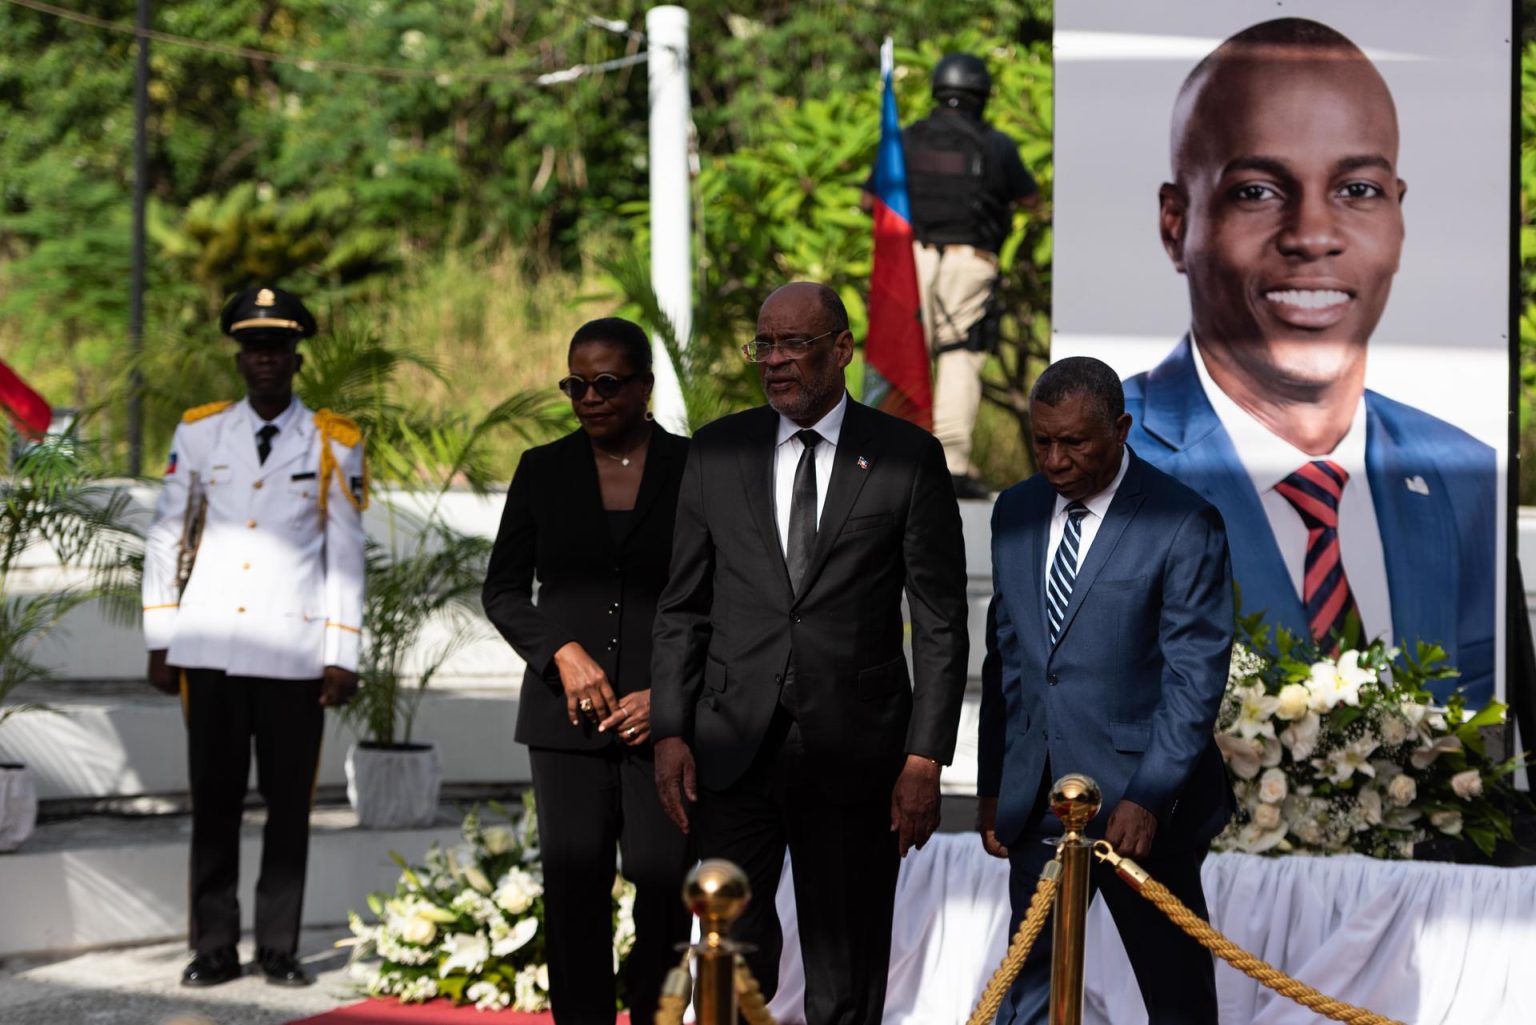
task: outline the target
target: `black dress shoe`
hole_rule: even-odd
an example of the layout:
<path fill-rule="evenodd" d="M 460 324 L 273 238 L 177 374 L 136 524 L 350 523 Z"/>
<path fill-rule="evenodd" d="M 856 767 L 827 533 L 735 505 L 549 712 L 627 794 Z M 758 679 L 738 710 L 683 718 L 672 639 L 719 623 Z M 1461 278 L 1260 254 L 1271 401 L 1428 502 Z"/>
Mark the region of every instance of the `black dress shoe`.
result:
<path fill-rule="evenodd" d="M 311 985 L 312 981 L 296 957 L 290 953 L 263 948 L 257 950 L 257 961 L 269 984 L 298 987 Z"/>
<path fill-rule="evenodd" d="M 181 981 L 183 986 L 200 987 L 212 986 L 228 982 L 240 977 L 242 972 L 236 948 L 229 946 L 198 954 L 184 969 Z"/>

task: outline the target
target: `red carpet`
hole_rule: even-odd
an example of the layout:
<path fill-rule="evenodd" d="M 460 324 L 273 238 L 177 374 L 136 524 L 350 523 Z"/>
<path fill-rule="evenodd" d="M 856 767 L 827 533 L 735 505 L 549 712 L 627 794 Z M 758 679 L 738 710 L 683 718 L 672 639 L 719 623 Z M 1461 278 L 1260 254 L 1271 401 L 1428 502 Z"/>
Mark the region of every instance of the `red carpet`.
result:
<path fill-rule="evenodd" d="M 472 1004 L 455 1007 L 449 1001 L 440 999 L 421 1004 L 402 1004 L 390 998 L 376 998 L 341 1007 L 322 1014 L 294 1021 L 289 1025 L 465 1025 L 472 1022 L 478 1025 L 553 1025 L 553 1016 L 547 1012 L 534 1014 L 510 1011 L 488 1012 L 477 1011 Z M 628 1013 L 620 1013 L 616 1025 L 628 1025 Z"/>

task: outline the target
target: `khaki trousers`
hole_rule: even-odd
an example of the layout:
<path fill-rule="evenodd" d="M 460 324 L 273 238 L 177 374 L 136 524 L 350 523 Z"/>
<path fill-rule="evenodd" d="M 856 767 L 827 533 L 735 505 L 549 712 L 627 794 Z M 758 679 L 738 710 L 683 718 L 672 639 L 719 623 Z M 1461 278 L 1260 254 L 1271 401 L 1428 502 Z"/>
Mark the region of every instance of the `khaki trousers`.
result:
<path fill-rule="evenodd" d="M 931 352 L 964 340 L 971 327 L 982 318 L 999 271 L 995 254 L 966 245 L 933 246 L 913 244 L 926 339 Z M 957 477 L 974 474 L 971 462 L 972 436 L 982 395 L 981 372 L 989 353 L 961 349 L 946 350 L 935 357 L 933 432 L 943 446 L 949 472 Z"/>

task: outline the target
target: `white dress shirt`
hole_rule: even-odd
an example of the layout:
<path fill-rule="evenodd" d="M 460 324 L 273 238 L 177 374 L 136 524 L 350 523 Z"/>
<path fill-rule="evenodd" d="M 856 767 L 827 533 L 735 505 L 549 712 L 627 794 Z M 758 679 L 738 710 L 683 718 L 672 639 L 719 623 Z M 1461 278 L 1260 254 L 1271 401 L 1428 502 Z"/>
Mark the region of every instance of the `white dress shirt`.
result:
<path fill-rule="evenodd" d="M 301 404 L 295 399 L 291 399 L 288 407 L 276 418 L 270 421 L 263 420 L 250 404 L 248 397 L 237 404 L 238 408 L 242 409 L 250 426 L 253 449 L 259 450 L 259 430 L 268 423 L 278 428 L 278 432 L 271 438 L 271 444 L 275 447 L 279 440 L 285 438 L 285 432 L 291 431 L 294 419 Z"/>
<path fill-rule="evenodd" d="M 1329 459 L 1349 474 L 1337 510 L 1340 556 L 1360 617 L 1365 639 L 1382 638 L 1389 647 L 1393 639 L 1390 601 L 1384 554 L 1366 469 L 1366 409 L 1362 394 L 1347 432 L 1330 454 L 1308 455 L 1271 431 L 1221 390 L 1211 377 L 1196 340 L 1194 361 L 1205 396 L 1219 419 L 1256 490 L 1297 596 L 1302 600 L 1308 530 L 1299 513 L 1275 487 L 1303 465 L 1318 459 Z"/>
<path fill-rule="evenodd" d="M 1081 522 L 1081 531 L 1076 568 L 1080 569 L 1086 560 L 1088 552 L 1129 466 L 1129 448 L 1124 448 L 1120 466 L 1111 483 L 1097 494 L 1081 500 L 1087 511 Z M 1051 565 L 1064 534 L 1068 518 L 1067 509 L 1072 502 L 1058 494 L 1050 524 L 1043 579 L 1049 579 Z"/>
<path fill-rule="evenodd" d="M 781 548 L 787 559 L 789 522 L 792 505 L 795 472 L 804 447 L 794 436 L 804 428 L 781 414 L 774 456 L 774 481 L 775 517 Z M 817 489 L 816 522 L 818 529 L 835 459 L 835 453 L 849 400 L 846 391 L 840 402 L 819 421 L 810 426 L 822 439 L 814 451 Z"/>

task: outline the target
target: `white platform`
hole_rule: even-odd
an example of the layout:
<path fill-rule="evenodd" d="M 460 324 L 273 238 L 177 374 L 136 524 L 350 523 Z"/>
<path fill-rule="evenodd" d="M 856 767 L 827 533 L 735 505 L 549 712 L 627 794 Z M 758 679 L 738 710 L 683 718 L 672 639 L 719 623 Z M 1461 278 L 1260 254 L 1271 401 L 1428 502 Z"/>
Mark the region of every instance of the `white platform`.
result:
<path fill-rule="evenodd" d="M 187 883 L 190 819 L 185 815 L 127 819 L 100 817 L 46 825 L 17 852 L 0 856 L 0 957 L 185 938 L 188 918 Z M 400 872 L 388 857 L 392 849 L 417 862 L 433 840 L 447 846 L 459 842 L 458 814 L 447 810 L 430 830 L 370 831 L 357 828 L 349 810 L 321 810 L 313 815 L 309 867 L 303 914 L 306 925 L 344 923 L 349 910 L 365 911 L 368 892 L 392 888 Z M 244 928 L 250 928 L 255 876 L 260 854 L 260 813 L 248 814 L 242 831 L 240 896 Z"/>

